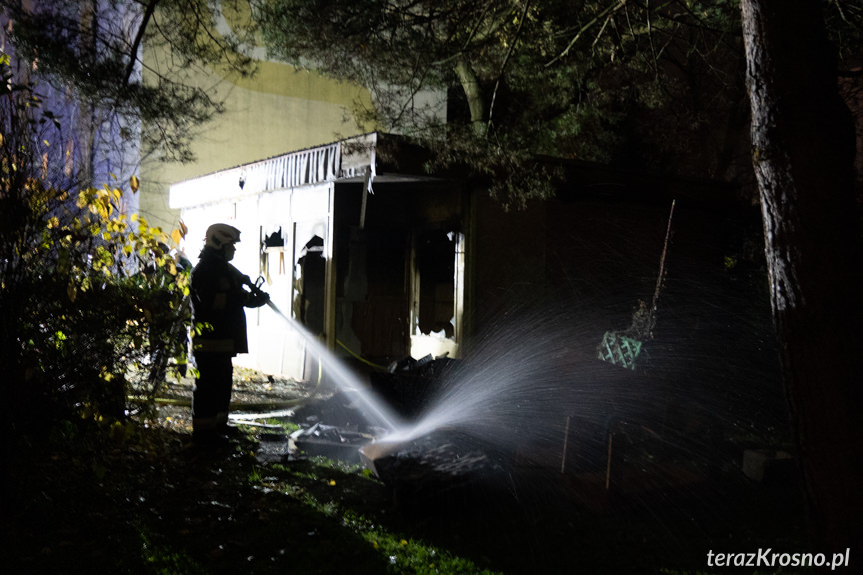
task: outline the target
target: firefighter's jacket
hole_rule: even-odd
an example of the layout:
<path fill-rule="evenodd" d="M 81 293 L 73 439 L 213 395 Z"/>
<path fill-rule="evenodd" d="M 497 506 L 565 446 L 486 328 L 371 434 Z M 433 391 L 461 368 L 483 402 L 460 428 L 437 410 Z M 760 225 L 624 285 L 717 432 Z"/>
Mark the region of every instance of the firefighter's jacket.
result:
<path fill-rule="evenodd" d="M 244 307 L 257 307 L 265 303 L 243 289 L 246 278 L 239 270 L 225 260 L 222 253 L 206 246 L 200 256 L 200 260 L 191 273 L 191 297 L 193 316 L 193 332 L 192 337 L 194 354 L 215 353 L 234 355 L 248 352 L 248 347 Z"/>

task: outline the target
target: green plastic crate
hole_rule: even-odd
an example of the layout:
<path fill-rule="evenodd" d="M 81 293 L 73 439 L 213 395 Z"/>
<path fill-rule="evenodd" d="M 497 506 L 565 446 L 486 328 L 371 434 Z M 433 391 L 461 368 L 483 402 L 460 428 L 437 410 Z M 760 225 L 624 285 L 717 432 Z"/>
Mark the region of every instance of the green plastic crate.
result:
<path fill-rule="evenodd" d="M 597 356 L 599 359 L 625 368 L 634 370 L 636 361 L 642 349 L 642 342 L 640 341 L 613 331 L 606 331 L 600 344 L 597 351 Z"/>

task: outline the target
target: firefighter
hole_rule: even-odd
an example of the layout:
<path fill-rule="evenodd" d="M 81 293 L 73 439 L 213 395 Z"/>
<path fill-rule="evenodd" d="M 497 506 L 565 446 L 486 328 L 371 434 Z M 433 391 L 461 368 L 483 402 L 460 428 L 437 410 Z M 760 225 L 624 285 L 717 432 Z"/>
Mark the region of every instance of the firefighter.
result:
<path fill-rule="evenodd" d="M 240 353 L 248 353 L 248 348 L 244 307 L 259 307 L 269 302 L 269 296 L 260 290 L 230 262 L 235 255 L 235 244 L 240 241 L 240 230 L 232 226 L 220 223 L 211 225 L 206 232 L 205 245 L 191 274 L 191 297 L 193 316 L 193 356 L 198 373 L 193 393 L 192 408 L 194 441 L 202 443 L 211 443 L 226 439 L 229 429 L 227 425 L 233 378 L 232 358 Z"/>

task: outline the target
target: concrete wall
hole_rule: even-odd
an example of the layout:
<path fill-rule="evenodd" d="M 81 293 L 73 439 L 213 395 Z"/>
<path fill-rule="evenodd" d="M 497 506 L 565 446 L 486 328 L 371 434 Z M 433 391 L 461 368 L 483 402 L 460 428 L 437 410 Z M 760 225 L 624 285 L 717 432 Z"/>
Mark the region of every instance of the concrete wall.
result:
<path fill-rule="evenodd" d="M 194 177 L 289 152 L 315 146 L 369 131 L 373 127 L 357 125 L 350 113 L 355 104 L 371 106 L 369 92 L 362 87 L 331 79 L 313 71 L 299 70 L 289 65 L 275 62 L 259 62 L 258 72 L 252 79 L 229 79 L 212 70 L 190 74 L 190 80 L 211 87 L 210 92 L 217 99 L 225 101 L 225 112 L 209 124 L 200 128 L 192 147 L 197 160 L 189 164 L 165 163 L 152 158 L 143 160 L 141 171 L 140 212 L 154 225 L 159 225 L 168 230 L 176 228 L 180 211 L 170 209 L 168 202 L 168 185 Z M 146 66 L 156 66 L 164 55 L 148 50 L 144 56 Z"/>

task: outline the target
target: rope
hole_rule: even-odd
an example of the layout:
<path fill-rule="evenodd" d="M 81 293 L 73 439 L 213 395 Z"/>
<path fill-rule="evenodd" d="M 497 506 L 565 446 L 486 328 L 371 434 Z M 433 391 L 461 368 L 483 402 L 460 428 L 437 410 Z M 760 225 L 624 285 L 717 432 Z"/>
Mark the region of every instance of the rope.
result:
<path fill-rule="evenodd" d="M 660 260 L 659 271 L 651 304 L 648 309 L 646 302 L 639 300 L 639 308 L 633 314 L 632 325 L 623 334 L 641 340 L 652 339 L 652 334 L 656 319 L 657 305 L 662 286 L 665 273 L 665 263 L 669 245 L 672 226 L 672 221 L 676 200 L 672 200 L 663 247 Z"/>
<path fill-rule="evenodd" d="M 651 315 L 656 309 L 657 303 L 663 279 L 665 261 L 670 238 L 672 219 L 676 200 L 672 200 L 667 226 L 663 249 L 661 256 L 659 271 L 651 308 Z"/>

